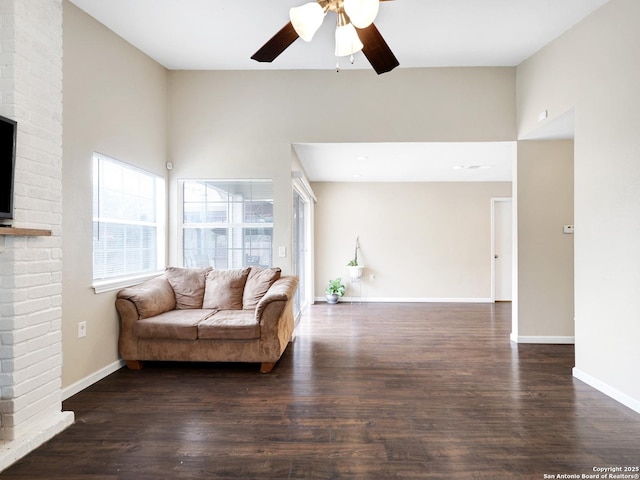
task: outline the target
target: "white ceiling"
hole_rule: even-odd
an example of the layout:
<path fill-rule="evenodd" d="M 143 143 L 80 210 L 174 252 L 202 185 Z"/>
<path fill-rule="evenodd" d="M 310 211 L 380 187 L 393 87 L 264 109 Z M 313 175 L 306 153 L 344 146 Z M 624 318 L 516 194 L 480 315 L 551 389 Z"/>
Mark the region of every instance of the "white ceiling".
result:
<path fill-rule="evenodd" d="M 308 177 L 314 181 L 391 182 L 412 181 L 416 182 L 469 181 L 510 181 L 512 177 L 512 163 L 515 153 L 515 142 L 482 142 L 450 143 L 431 142 L 427 143 L 354 143 L 293 144 L 293 147 L 302 162 Z"/>
<path fill-rule="evenodd" d="M 299 39 L 271 64 L 261 64 L 250 59 L 251 55 L 289 21 L 288 14 L 289 8 L 303 4 L 310 0 L 70 0 L 129 42 L 169 69 L 332 69 L 336 62 L 333 53 L 333 33 L 335 29 L 335 15 L 329 11 L 321 29 L 309 44 Z M 398 59 L 402 68 L 453 66 L 516 66 L 609 0 L 396 0 L 382 3 L 375 23 Z M 362 55 L 358 53 L 354 67 L 344 60 L 342 68 L 371 68 Z"/>
<path fill-rule="evenodd" d="M 288 8 L 304 4 L 305 0 L 69 0 L 168 69 L 190 70 L 334 69 L 337 61 L 333 55 L 333 33 L 335 29 L 335 15 L 330 12 L 312 42 L 296 41 L 271 64 L 257 63 L 249 57 L 288 22 Z M 401 68 L 456 66 L 516 66 L 609 0 L 396 0 L 382 3 L 375 23 L 399 61 Z M 490 169 L 456 172 L 477 180 L 493 173 L 503 176 L 506 172 L 496 166 L 506 162 L 497 160 L 497 155 L 508 150 L 501 144 L 477 150 L 476 159 L 469 158 L 467 147 L 451 144 L 395 144 L 391 145 L 371 144 L 366 153 L 356 153 L 355 157 L 363 155 L 369 157 L 369 178 L 389 179 L 390 172 L 372 169 L 381 156 L 373 151 L 374 146 L 402 163 L 409 176 L 404 180 L 413 180 L 418 176 L 430 177 L 424 169 L 432 162 L 425 159 L 439 158 L 438 167 L 431 173 L 434 177 L 443 175 L 441 162 L 448 157 L 450 170 L 456 165 L 480 164 L 489 156 L 496 167 Z M 334 158 L 345 158 L 362 149 L 363 145 L 332 144 L 295 147 L 312 182 L 330 174 L 317 168 L 318 157 L 328 166 L 335 162 Z M 372 68 L 359 52 L 352 66 L 346 59 L 340 62 L 341 69 Z M 565 122 L 563 131 L 550 133 L 557 138 L 566 137 L 571 126 Z M 339 177 L 344 181 L 356 181 L 350 173 Z M 453 147 L 447 155 L 442 152 L 443 145 Z"/>

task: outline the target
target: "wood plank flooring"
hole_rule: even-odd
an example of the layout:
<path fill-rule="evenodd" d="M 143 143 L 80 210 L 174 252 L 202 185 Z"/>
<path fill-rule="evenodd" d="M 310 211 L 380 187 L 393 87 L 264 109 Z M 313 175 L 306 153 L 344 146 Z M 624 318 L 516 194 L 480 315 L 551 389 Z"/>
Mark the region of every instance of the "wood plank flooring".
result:
<path fill-rule="evenodd" d="M 594 474 L 594 467 L 640 465 L 640 416 L 571 376 L 575 349 L 569 345 L 517 345 L 509 342 L 511 304 L 341 304 L 336 305 L 316 304 L 302 317 L 295 340 L 270 374 L 259 374 L 259 365 L 151 363 L 139 372 L 123 369 L 64 402 L 64 409 L 75 411 L 77 423 L 0 474 L 1 479 L 76 479 L 91 480 L 138 479 L 544 479 L 552 476 Z"/>

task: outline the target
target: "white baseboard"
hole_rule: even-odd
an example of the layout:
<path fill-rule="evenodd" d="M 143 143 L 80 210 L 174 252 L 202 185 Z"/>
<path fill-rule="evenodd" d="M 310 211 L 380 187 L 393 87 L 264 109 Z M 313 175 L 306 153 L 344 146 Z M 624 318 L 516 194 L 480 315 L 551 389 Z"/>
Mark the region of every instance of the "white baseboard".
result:
<path fill-rule="evenodd" d="M 88 387 L 125 366 L 125 360 L 119 360 L 94 373 L 63 389 L 61 393 L 63 401 L 78 393 Z"/>
<path fill-rule="evenodd" d="M 578 379 L 617 401 L 638 413 L 640 413 L 640 400 L 634 398 L 618 390 L 575 367 L 572 370 L 573 376 Z"/>
<path fill-rule="evenodd" d="M 516 343 L 529 344 L 575 344 L 575 336 L 517 336 L 517 337 L 512 334 L 509 338 Z"/>
<path fill-rule="evenodd" d="M 416 303 L 493 303 L 493 300 L 489 298 L 403 298 L 391 297 L 387 298 L 383 297 L 342 297 L 339 302 L 352 303 Z M 315 297 L 315 302 L 326 302 L 326 297 Z"/>
<path fill-rule="evenodd" d="M 41 422 L 29 428 L 29 433 L 12 440 L 0 443 L 0 472 L 19 460 L 73 424 L 74 420 L 74 412 L 57 412 L 53 417 L 47 417 L 45 421 Z"/>

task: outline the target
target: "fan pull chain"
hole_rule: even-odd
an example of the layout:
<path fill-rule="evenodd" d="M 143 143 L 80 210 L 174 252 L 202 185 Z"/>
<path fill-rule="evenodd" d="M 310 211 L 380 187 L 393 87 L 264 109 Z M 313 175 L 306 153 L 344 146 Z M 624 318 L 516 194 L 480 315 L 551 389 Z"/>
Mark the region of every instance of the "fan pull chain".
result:
<path fill-rule="evenodd" d="M 336 65 L 336 72 L 339 73 L 340 71 L 339 57 L 335 57 L 337 58 Z M 354 55 L 352 54 L 351 53 L 350 59 L 350 63 L 353 65 L 355 61 Z"/>

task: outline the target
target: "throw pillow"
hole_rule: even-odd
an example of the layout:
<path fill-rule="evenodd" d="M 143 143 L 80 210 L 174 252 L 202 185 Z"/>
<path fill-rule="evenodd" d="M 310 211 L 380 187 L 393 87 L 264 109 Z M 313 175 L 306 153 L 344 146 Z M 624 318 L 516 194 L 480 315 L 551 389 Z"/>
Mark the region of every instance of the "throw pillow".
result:
<path fill-rule="evenodd" d="M 242 269 L 222 270 L 212 270 L 206 274 L 205 290 L 203 304 L 203 308 L 208 308 L 222 310 L 242 310 L 243 303 L 243 293 L 248 276 L 250 268 L 248 267 Z"/>
<path fill-rule="evenodd" d="M 281 268 L 271 268 L 251 267 L 244 290 L 243 299 L 243 310 L 251 310 L 255 309 L 259 301 L 266 293 L 276 280 L 280 279 L 281 273 Z"/>
<path fill-rule="evenodd" d="M 204 268 L 189 268 L 167 267 L 165 271 L 165 276 L 173 289 L 175 293 L 176 303 L 176 309 L 198 309 L 202 308 L 205 289 L 205 277 L 212 267 Z"/>

